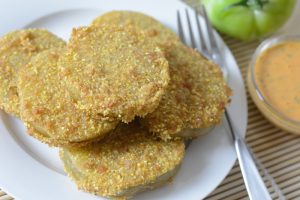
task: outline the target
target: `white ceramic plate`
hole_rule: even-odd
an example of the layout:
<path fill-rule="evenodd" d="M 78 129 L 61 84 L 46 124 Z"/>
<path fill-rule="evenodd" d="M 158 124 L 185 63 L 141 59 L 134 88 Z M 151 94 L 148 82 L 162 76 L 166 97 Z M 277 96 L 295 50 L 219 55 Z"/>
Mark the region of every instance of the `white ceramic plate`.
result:
<path fill-rule="evenodd" d="M 57 149 L 50 148 L 27 135 L 22 122 L 0 111 L 0 187 L 17 199 L 28 200 L 83 200 L 100 199 L 100 198 L 77 190 L 75 184 L 64 175 L 62 165 L 58 157 Z M 163 0 L 165 1 L 153 0 L 149 1 L 133 0 L 112 1 L 104 0 L 49 0 L 45 1 L 35 0 L 0 0 L 0 35 L 12 30 L 27 27 L 45 28 L 66 39 L 68 38 L 72 27 L 89 24 L 93 18 L 104 12 L 112 10 L 137 10 L 153 16 L 176 32 L 176 13 L 177 9 L 183 10 L 187 7 L 183 2 Z M 217 127 L 209 134 L 192 142 L 187 151 L 181 170 L 172 183 L 164 187 L 138 195 L 135 199 L 165 199 L 180 200 L 184 199 L 197 200 L 202 199 L 215 189 L 228 173 L 236 160 L 236 156 L 231 138 L 222 125 Z M 223 50 L 229 67 L 229 83 L 234 93 L 229 109 L 237 129 L 244 137 L 247 123 L 247 105 L 244 87 L 241 75 L 237 65 L 231 53 L 219 36 L 218 43 Z"/>

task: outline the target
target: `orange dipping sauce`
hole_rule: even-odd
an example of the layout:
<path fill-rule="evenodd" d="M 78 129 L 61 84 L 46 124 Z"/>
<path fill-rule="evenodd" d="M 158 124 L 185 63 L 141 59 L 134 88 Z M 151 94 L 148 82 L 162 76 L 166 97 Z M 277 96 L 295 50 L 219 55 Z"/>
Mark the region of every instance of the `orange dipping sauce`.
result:
<path fill-rule="evenodd" d="M 254 66 L 255 81 L 260 91 L 269 104 L 277 110 L 289 118 L 296 121 L 300 121 L 300 42 L 296 41 L 286 41 L 271 47 L 267 49 L 258 57 Z"/>

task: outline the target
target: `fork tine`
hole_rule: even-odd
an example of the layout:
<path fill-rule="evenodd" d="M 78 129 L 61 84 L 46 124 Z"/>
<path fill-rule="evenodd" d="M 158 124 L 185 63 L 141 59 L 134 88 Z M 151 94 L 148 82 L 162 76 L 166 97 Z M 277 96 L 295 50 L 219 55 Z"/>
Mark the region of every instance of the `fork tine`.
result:
<path fill-rule="evenodd" d="M 185 43 L 186 43 L 184 35 L 183 28 L 180 15 L 180 11 L 178 10 L 177 10 L 177 23 L 179 34 L 179 36 L 182 42 Z"/>
<path fill-rule="evenodd" d="M 192 28 L 190 19 L 188 10 L 186 8 L 185 10 L 186 16 L 188 25 L 189 31 L 191 42 L 192 48 L 196 48 L 196 44 L 193 33 L 193 29 Z"/>
<path fill-rule="evenodd" d="M 204 18 L 207 31 L 209 39 L 208 41 L 210 42 L 210 52 L 212 55 L 213 51 L 218 52 L 219 52 L 219 51 L 216 41 L 215 35 L 213 33 L 212 28 L 213 30 L 211 23 L 209 21 L 205 7 L 202 4 L 201 8 L 203 12 L 203 16 Z"/>
<path fill-rule="evenodd" d="M 204 52 L 204 53 L 208 54 L 208 49 L 206 44 L 204 38 L 200 23 L 198 15 L 199 14 L 197 10 L 195 8 L 194 12 L 196 20 L 197 27 L 199 35 L 200 41 L 200 52 Z"/>
<path fill-rule="evenodd" d="M 213 29 L 211 24 L 208 18 L 206 10 L 204 6 L 202 4 L 201 9 L 202 10 L 205 22 L 208 35 L 208 41 L 210 45 L 210 50 L 209 54 L 212 59 L 219 65 L 223 73 L 224 78 L 228 78 L 228 69 L 225 67 L 224 62 L 222 55 L 222 53 L 217 44 L 215 35 L 213 33 Z"/>

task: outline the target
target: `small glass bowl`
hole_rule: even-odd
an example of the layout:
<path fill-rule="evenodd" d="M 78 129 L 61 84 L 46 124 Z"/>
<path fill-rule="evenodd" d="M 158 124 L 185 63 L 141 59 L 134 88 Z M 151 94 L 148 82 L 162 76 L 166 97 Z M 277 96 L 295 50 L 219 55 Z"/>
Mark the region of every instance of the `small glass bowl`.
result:
<path fill-rule="evenodd" d="M 258 86 L 255 76 L 255 65 L 257 60 L 262 53 L 269 48 L 273 46 L 281 43 L 287 41 L 295 41 L 300 42 L 300 36 L 279 36 L 277 37 L 271 38 L 264 41 L 256 50 L 251 60 L 250 65 L 248 70 L 247 81 L 249 92 L 254 102 L 267 119 L 268 119 L 274 124 L 280 128 L 289 132 L 297 134 L 300 134 L 300 121 L 296 121 L 290 118 L 283 113 L 276 109 L 265 97 Z"/>

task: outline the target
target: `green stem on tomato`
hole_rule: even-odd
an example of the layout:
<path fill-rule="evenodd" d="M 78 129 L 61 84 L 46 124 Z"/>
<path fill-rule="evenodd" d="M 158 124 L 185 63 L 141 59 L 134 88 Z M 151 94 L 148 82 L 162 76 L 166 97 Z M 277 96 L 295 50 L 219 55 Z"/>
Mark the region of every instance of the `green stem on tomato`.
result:
<path fill-rule="evenodd" d="M 234 7 L 241 6 L 248 6 L 248 0 L 241 0 L 241 1 L 230 5 L 224 8 L 224 10 L 228 10 Z"/>
<path fill-rule="evenodd" d="M 268 1 L 270 0 L 241 0 L 241 1 L 230 5 L 225 8 L 225 10 L 227 10 L 231 8 L 239 6 L 243 6 L 248 7 L 252 5 L 258 5 L 259 8 L 263 8 L 264 5 L 270 2 Z"/>
<path fill-rule="evenodd" d="M 258 6 L 259 4 L 260 8 L 263 8 L 264 4 L 268 3 L 270 1 L 268 0 L 255 0 Z"/>

